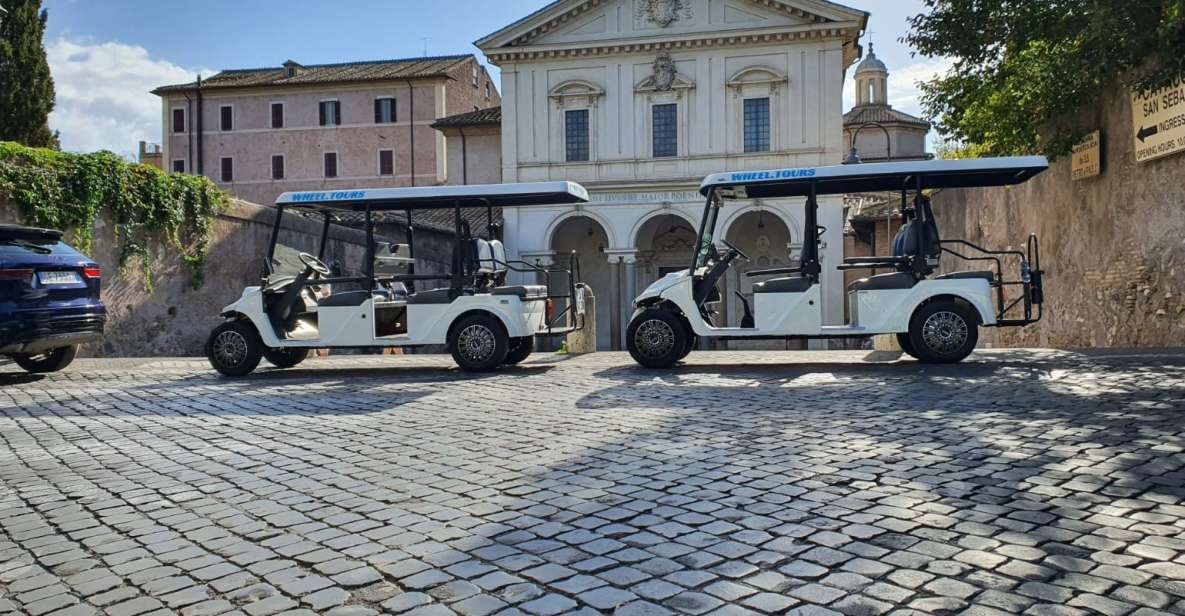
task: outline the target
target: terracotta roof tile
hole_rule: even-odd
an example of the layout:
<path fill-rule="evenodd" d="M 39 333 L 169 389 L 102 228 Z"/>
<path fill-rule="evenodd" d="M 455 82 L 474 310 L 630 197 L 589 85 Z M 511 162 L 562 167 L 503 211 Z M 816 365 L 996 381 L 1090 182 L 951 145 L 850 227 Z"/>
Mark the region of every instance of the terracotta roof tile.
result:
<path fill-rule="evenodd" d="M 442 128 L 487 125 L 501 125 L 502 111 L 500 106 L 440 118 L 431 126 L 438 129 Z"/>
<path fill-rule="evenodd" d="M 225 70 L 202 81 L 202 90 L 213 89 L 286 86 L 295 85 L 357 82 L 438 77 L 447 75 L 464 61 L 474 59 L 472 55 L 443 56 L 315 65 L 297 65 L 295 75 L 287 77 L 283 66 L 266 68 Z M 196 89 L 196 81 L 187 84 L 166 85 L 153 90 L 155 94 Z"/>
<path fill-rule="evenodd" d="M 844 114 L 843 121 L 844 126 L 874 122 L 885 123 L 898 123 L 909 124 L 921 127 L 929 128 L 930 124 L 924 120 L 903 112 L 893 109 L 887 105 L 863 105 L 855 107 Z"/>

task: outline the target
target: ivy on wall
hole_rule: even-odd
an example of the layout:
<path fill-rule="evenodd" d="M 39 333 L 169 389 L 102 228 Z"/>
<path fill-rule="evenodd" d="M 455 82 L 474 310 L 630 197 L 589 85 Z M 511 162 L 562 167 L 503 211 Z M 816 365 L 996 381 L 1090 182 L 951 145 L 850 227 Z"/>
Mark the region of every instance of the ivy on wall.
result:
<path fill-rule="evenodd" d="M 115 227 L 120 267 L 135 259 L 140 259 L 147 287 L 152 290 L 150 247 L 154 241 L 161 241 L 175 250 L 189 269 L 194 288 L 201 287 L 214 218 L 229 206 L 229 197 L 205 177 L 182 174 L 168 174 L 153 166 L 129 163 L 110 152 L 79 154 L 23 146 L 12 142 L 0 142 L 0 195 L 16 205 L 24 222 L 29 225 L 73 231 L 77 249 L 91 253 L 95 221 L 101 211 L 107 210 Z"/>

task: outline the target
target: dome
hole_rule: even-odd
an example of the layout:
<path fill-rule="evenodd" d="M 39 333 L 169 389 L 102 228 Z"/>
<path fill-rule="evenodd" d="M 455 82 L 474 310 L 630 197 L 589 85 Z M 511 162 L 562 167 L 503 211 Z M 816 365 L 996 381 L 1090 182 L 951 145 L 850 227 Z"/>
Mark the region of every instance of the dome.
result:
<path fill-rule="evenodd" d="M 867 71 L 871 71 L 888 72 L 885 64 L 875 56 L 871 42 L 869 45 L 869 51 L 866 57 L 861 61 L 856 70 L 857 73 Z"/>

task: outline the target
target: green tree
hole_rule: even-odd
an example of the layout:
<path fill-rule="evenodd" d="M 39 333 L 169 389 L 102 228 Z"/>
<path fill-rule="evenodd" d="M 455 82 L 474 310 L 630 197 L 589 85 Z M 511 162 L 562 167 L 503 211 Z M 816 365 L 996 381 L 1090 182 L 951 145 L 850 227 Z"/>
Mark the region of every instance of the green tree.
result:
<path fill-rule="evenodd" d="M 1118 86 L 1139 88 L 1164 86 L 1185 74 L 1185 0 L 923 0 L 929 12 L 912 17 L 904 41 L 922 55 L 951 57 L 956 63 L 947 74 L 922 84 L 922 104 L 929 116 L 936 119 L 936 129 L 947 141 L 974 145 L 976 151 L 992 155 L 1043 152 L 1052 156 L 1065 155 L 1087 130 L 1074 124 L 1075 112 L 1098 101 L 1101 93 Z"/>
<path fill-rule="evenodd" d="M 13 141 L 36 147 L 58 147 L 58 135 L 48 127 L 48 116 L 54 107 L 55 99 L 54 87 L 43 44 L 43 39 L 48 13 L 41 9 L 41 0 L 0 0 L 0 5 L 8 12 L 0 18 L 0 141 Z"/>

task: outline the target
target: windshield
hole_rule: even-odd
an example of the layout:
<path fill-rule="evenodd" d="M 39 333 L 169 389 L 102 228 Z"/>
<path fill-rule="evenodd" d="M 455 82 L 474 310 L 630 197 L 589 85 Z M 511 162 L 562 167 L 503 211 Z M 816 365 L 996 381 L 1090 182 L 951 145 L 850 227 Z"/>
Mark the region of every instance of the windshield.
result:
<path fill-rule="evenodd" d="M 695 258 L 693 271 L 706 265 L 713 252 L 714 233 L 721 203 L 715 191 L 711 191 L 706 207 L 704 217 L 701 223 L 701 238 Z"/>
<path fill-rule="evenodd" d="M 51 240 L 49 241 L 31 238 L 10 238 L 0 238 L 0 257 L 17 257 L 31 254 L 46 255 L 55 254 L 74 257 L 82 256 L 69 246 L 61 242 Z"/>

